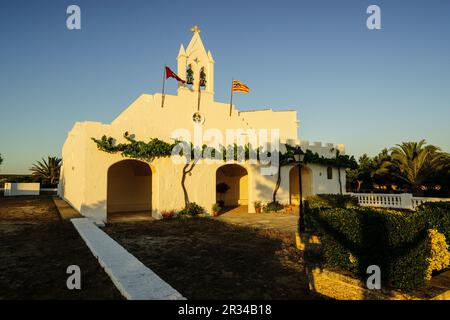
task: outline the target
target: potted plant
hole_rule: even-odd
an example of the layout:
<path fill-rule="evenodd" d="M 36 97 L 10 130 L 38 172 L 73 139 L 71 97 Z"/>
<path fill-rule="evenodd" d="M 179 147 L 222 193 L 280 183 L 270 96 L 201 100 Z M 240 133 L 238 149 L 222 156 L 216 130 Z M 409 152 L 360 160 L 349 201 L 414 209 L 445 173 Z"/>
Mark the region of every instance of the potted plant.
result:
<path fill-rule="evenodd" d="M 163 211 L 161 214 L 163 219 L 165 220 L 169 220 L 173 219 L 175 215 L 175 211 L 174 210 L 171 210 L 167 211 Z"/>
<path fill-rule="evenodd" d="M 222 208 L 221 207 L 218 203 L 214 204 L 213 204 L 212 208 L 213 216 L 216 216 L 214 217 L 218 216 L 219 213 Z"/>
<path fill-rule="evenodd" d="M 254 202 L 255 212 L 257 213 L 261 213 L 261 209 L 262 205 L 261 201 L 256 201 Z"/>
<path fill-rule="evenodd" d="M 219 206 L 223 208 L 225 204 L 224 199 L 223 201 L 224 194 L 231 188 L 225 183 L 223 182 L 216 185 L 216 193 L 218 193 L 220 198 L 222 199 L 216 202 L 220 205 Z"/>

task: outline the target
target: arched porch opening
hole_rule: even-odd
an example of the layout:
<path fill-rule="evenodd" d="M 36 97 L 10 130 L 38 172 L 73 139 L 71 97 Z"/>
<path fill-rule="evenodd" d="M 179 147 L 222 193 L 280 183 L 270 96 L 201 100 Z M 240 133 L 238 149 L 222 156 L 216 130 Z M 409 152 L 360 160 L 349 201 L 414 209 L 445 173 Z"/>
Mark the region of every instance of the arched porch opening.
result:
<path fill-rule="evenodd" d="M 299 166 L 294 166 L 296 167 L 291 168 L 289 172 L 289 200 L 290 204 L 295 205 L 299 205 L 300 200 L 299 181 Z M 303 200 L 307 197 L 312 195 L 312 172 L 310 168 L 302 166 L 301 170 L 302 188 L 302 198 Z"/>
<path fill-rule="evenodd" d="M 107 211 L 108 219 L 114 216 L 121 215 L 122 217 L 129 214 L 135 216 L 139 214 L 151 216 L 152 208 L 152 170 L 149 164 L 138 160 L 122 160 L 110 166 L 108 170 L 107 181 Z"/>
<path fill-rule="evenodd" d="M 222 208 L 222 213 L 238 208 L 237 211 L 248 212 L 249 187 L 248 170 L 242 166 L 235 164 L 227 164 L 218 168 L 216 172 L 216 201 Z M 224 184 L 229 188 L 222 188 Z M 225 189 L 229 189 L 224 192 L 222 191 Z"/>

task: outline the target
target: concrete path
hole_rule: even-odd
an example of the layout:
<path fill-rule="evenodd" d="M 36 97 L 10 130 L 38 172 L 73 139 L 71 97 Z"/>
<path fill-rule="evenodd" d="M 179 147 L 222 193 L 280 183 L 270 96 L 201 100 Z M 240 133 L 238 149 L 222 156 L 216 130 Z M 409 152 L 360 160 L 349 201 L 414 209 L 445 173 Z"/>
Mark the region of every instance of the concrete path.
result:
<path fill-rule="evenodd" d="M 124 297 L 129 300 L 186 300 L 183 296 L 126 250 L 104 232 L 97 227 L 88 218 L 76 218 L 71 220 L 80 235 L 106 272 L 110 277 L 115 285 Z"/>
<path fill-rule="evenodd" d="M 298 214 L 292 213 L 247 213 L 246 207 L 242 206 L 231 210 L 219 216 L 218 219 L 228 223 L 250 227 L 253 227 L 263 229 L 273 229 L 284 232 L 293 233 L 297 232 L 298 220 Z"/>

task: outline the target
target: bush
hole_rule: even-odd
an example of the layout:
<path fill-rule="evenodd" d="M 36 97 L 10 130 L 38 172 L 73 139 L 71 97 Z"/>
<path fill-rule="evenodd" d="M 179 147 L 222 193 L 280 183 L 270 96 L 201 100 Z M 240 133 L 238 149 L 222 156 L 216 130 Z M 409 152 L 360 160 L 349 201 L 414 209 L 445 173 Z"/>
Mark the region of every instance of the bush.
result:
<path fill-rule="evenodd" d="M 426 220 L 429 229 L 435 229 L 444 235 L 447 243 L 450 247 L 450 202 L 426 202 L 419 206 L 415 212 L 422 213 L 421 217 Z"/>
<path fill-rule="evenodd" d="M 283 209 L 284 207 L 282 204 L 277 201 L 272 201 L 270 202 L 269 202 L 263 206 L 262 211 L 266 213 L 271 212 L 277 212 Z"/>
<path fill-rule="evenodd" d="M 311 208 L 343 208 L 358 207 L 358 198 L 350 195 L 330 194 L 318 194 L 320 195 L 311 196 L 307 197 L 306 201 L 307 200 Z"/>
<path fill-rule="evenodd" d="M 183 209 L 179 212 L 180 215 L 185 216 L 192 216 L 192 217 L 200 215 L 205 213 L 205 209 L 194 202 L 191 202 Z"/>
<path fill-rule="evenodd" d="M 409 212 L 358 207 L 345 209 L 341 208 L 311 208 L 307 201 L 305 208 L 307 223 L 315 229 L 320 237 L 323 247 L 323 253 L 327 267 L 336 268 L 349 271 L 364 279 L 367 277 L 366 271 L 368 266 L 376 264 L 380 267 L 384 284 L 403 289 L 411 289 L 422 285 L 429 277 L 432 270 L 442 269 L 443 265 L 448 264 L 441 236 L 428 229 L 442 230 L 448 221 L 441 217 L 448 217 L 448 212 L 444 214 L 446 206 L 434 205 L 430 207 L 425 206 L 416 212 Z"/>
<path fill-rule="evenodd" d="M 428 264 L 429 264 L 426 277 L 428 280 L 431 279 L 432 273 L 435 271 L 440 271 L 446 268 L 450 265 L 450 256 L 449 247 L 443 234 L 434 229 L 430 229 L 428 230 L 431 248 L 431 255 L 428 259 Z"/>

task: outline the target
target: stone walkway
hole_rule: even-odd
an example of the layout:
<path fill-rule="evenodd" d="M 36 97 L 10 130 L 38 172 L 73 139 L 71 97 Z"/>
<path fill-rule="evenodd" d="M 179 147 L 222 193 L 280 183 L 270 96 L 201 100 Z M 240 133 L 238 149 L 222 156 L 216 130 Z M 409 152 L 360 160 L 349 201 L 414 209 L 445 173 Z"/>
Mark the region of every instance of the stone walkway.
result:
<path fill-rule="evenodd" d="M 284 232 L 293 233 L 297 232 L 298 220 L 298 213 L 248 213 L 247 206 L 240 206 L 221 215 L 217 219 L 232 224 L 263 229 L 273 229 Z"/>

